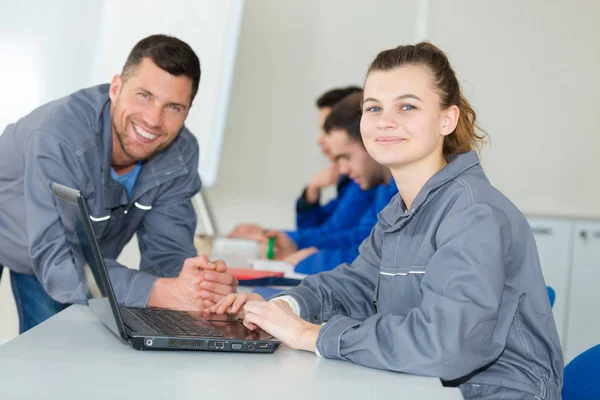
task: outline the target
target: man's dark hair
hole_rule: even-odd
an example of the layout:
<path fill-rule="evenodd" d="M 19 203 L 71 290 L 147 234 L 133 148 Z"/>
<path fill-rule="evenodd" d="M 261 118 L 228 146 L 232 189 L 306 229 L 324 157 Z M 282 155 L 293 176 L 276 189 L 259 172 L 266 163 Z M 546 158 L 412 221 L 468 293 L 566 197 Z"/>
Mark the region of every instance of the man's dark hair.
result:
<path fill-rule="evenodd" d="M 348 86 L 348 87 L 332 89 L 324 93 L 316 100 L 316 104 L 318 108 L 332 107 L 341 100 L 347 96 L 353 93 L 358 92 L 362 92 L 362 88 L 355 86 Z"/>
<path fill-rule="evenodd" d="M 363 95 L 362 90 L 348 95 L 338 102 L 333 106 L 331 112 L 326 119 L 324 123 L 324 131 L 328 134 L 333 130 L 345 130 L 351 140 L 356 141 L 362 144 L 362 139 L 360 131 L 360 122 L 362 114 L 362 99 Z"/>
<path fill-rule="evenodd" d="M 131 51 L 123 68 L 121 75 L 125 80 L 134 74 L 136 69 L 140 64 L 144 58 L 149 58 L 156 65 L 163 70 L 174 76 L 184 76 L 189 77 L 192 81 L 192 90 L 190 104 L 191 104 L 198 90 L 201 72 L 199 59 L 195 53 L 189 45 L 183 41 L 174 37 L 160 34 L 156 34 L 145 38 L 138 42 Z"/>

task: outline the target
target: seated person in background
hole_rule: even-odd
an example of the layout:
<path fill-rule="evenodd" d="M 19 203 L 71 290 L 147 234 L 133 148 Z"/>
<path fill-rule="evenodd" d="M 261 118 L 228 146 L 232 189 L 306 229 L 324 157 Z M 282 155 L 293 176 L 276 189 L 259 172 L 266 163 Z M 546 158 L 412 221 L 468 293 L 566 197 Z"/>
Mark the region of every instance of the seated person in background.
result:
<path fill-rule="evenodd" d="M 341 174 L 335 162 L 335 158 L 330 149 L 324 124 L 334 105 L 349 95 L 355 93 L 362 93 L 362 88 L 355 86 L 332 89 L 324 93 L 317 99 L 316 104 L 319 111 L 319 134 L 317 142 L 323 154 L 331 161 L 331 165 L 314 175 L 297 201 L 296 206 L 296 225 L 298 229 L 302 228 L 319 226 L 325 222 L 337 208 L 347 191 L 352 191 L 348 194 L 356 201 L 348 205 L 342 204 L 342 206 L 355 215 L 359 212 L 361 202 L 366 203 L 371 196 L 365 195 L 370 191 L 361 191 L 359 185 L 353 184 L 351 179 L 345 174 Z M 336 183 L 337 196 L 325 205 L 320 205 L 321 190 Z M 351 223 L 352 218 L 346 218 L 347 224 Z"/>
<path fill-rule="evenodd" d="M 314 273 L 332 269 L 343 262 L 352 262 L 358 254 L 358 247 L 367 237 L 377 222 L 377 214 L 386 206 L 397 191 L 389 170 L 376 162 L 365 149 L 360 132 L 360 120 L 362 112 L 362 93 L 353 93 L 335 105 L 324 123 L 329 149 L 341 173 L 348 176 L 364 190 L 375 187 L 376 193 L 375 198 L 363 214 L 357 226 L 344 230 L 328 230 L 318 227 L 300 230 L 295 233 L 285 232 L 268 232 L 266 237 L 276 236 L 275 257 L 295 265 L 300 263 L 295 272 Z M 310 260 L 303 262 L 307 256 Z"/>
<path fill-rule="evenodd" d="M 323 357 L 348 361 L 373 368 L 441 378 L 446 386 L 458 386 L 465 399 L 560 399 L 564 364 L 557 330 L 548 298 L 533 234 L 523 214 L 488 181 L 475 150 L 485 138 L 477 128 L 475 112 L 461 92 L 458 80 L 445 54 L 431 43 L 419 43 L 380 52 L 367 72 L 361 129 L 366 148 L 375 160 L 390 168 L 399 193 L 381 213 L 379 221 L 369 237 L 360 247 L 360 256 L 351 264 L 305 278 L 300 285 L 267 302 L 256 294 L 232 294 L 207 311 L 238 314 L 249 329 L 262 328 L 292 348 L 313 352 Z"/>
<path fill-rule="evenodd" d="M 313 274 L 331 270 L 343 263 L 350 263 L 358 257 L 360 243 L 353 245 L 345 246 L 337 248 L 328 248 L 320 250 L 314 247 L 308 248 L 316 251 L 299 250 L 284 259 L 295 266 L 295 272 L 303 274 Z M 359 228 L 366 232 L 363 240 L 367 238 L 370 232 L 377 223 L 377 216 L 398 192 L 395 183 L 393 179 L 389 179 L 388 183 L 384 183 L 378 186 L 375 198 L 370 207 L 363 216 L 359 224 Z"/>
<path fill-rule="evenodd" d="M 11 281 L 22 333 L 74 303 L 86 303 L 86 294 L 82 289 L 82 266 L 75 263 L 51 188 L 53 181 L 78 189 L 88 201 L 92 215 L 92 225 L 104 254 L 118 302 L 126 306 L 199 310 L 235 290 L 238 281 L 227 273 L 223 263 L 209 263 L 205 257 L 197 257 L 193 242 L 196 225 L 196 215 L 190 198 L 201 189 L 198 172 L 198 142 L 183 124 L 199 87 L 200 62 L 188 44 L 171 36 L 153 35 L 142 40 L 133 48 L 120 75 L 115 75 L 111 83 L 82 90 L 42 106 L 8 127 L 0 137 L 0 264 L 11 269 Z M 135 233 L 142 256 L 139 270 L 127 268 L 115 260 Z"/>
<path fill-rule="evenodd" d="M 323 153 L 332 163 L 328 167 L 314 175 L 296 203 L 296 225 L 298 230 L 310 227 L 326 226 L 330 229 L 344 229 L 357 225 L 365 209 L 370 205 L 375 193 L 371 190 L 362 190 L 360 186 L 344 175 L 340 174 L 331 154 L 324 129 L 324 122 L 334 105 L 342 99 L 352 93 L 362 93 L 362 88 L 352 86 L 350 87 L 333 89 L 321 95 L 317 101 L 317 106 L 319 110 L 319 126 L 320 132 L 317 142 Z M 227 237 L 259 241 L 264 237 L 265 229 L 256 224 L 247 223 L 236 226 Z M 337 196 L 322 207 L 320 201 L 321 190 L 337 183 Z M 291 235 L 296 231 L 290 231 Z"/>

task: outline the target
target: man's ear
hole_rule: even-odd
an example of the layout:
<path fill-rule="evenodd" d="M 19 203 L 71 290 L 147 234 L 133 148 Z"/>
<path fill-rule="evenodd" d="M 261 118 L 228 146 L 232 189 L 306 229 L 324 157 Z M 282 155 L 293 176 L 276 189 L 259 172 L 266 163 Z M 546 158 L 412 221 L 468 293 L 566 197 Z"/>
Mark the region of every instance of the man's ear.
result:
<path fill-rule="evenodd" d="M 116 74 L 113 78 L 110 85 L 109 92 L 109 97 L 111 101 L 111 102 L 115 102 L 120 92 L 122 87 L 123 81 L 120 75 Z"/>

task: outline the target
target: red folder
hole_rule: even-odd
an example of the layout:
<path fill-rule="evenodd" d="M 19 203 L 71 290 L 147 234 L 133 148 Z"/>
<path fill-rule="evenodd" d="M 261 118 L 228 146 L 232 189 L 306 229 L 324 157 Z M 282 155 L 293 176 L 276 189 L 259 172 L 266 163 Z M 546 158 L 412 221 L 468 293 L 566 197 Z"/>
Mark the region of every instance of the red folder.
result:
<path fill-rule="evenodd" d="M 284 272 L 258 270 L 246 268 L 227 268 L 227 271 L 239 280 L 246 280 L 263 278 L 272 277 L 284 277 Z"/>

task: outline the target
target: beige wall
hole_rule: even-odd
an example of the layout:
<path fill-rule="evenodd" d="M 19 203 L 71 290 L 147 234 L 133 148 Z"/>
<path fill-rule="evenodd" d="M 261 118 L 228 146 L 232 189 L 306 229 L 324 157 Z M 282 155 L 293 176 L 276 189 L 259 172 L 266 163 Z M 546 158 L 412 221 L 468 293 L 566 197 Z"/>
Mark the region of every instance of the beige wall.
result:
<path fill-rule="evenodd" d="M 294 200 L 309 177 L 326 164 L 315 143 L 317 132 L 317 111 L 314 105 L 316 97 L 325 90 L 334 86 L 362 83 L 368 64 L 380 49 L 415 40 L 415 21 L 417 9 L 413 2 L 393 0 L 379 1 L 384 7 L 357 7 L 356 4 L 373 4 L 334 0 L 281 1 L 277 0 L 250 0 L 246 2 L 227 130 L 225 137 L 217 186 L 208 189 L 208 196 L 222 231 L 228 231 L 236 222 L 252 220 L 271 227 L 292 227 L 294 223 Z"/>
<path fill-rule="evenodd" d="M 222 231 L 227 231 L 238 221 L 253 220 L 272 227 L 293 227 L 293 201 L 310 175 L 325 164 L 314 144 L 316 112 L 313 105 L 315 96 L 329 87 L 361 82 L 368 64 L 379 50 L 425 38 L 437 44 L 449 54 L 465 92 L 476 108 L 481 123 L 493 140 L 483 151 L 483 163 L 492 182 L 528 214 L 600 217 L 600 187 L 597 176 L 600 166 L 600 143 L 599 82 L 600 58 L 598 51 L 600 3 L 592 0 L 560 1 L 530 0 L 526 1 L 426 0 L 381 0 L 370 2 L 332 0 L 295 2 L 272 0 L 249 0 L 246 5 L 227 132 L 225 137 L 218 184 L 207 191 Z"/>
<path fill-rule="evenodd" d="M 478 111 L 481 122 L 492 138 L 491 145 L 483 151 L 483 163 L 491 181 L 526 213 L 600 218 L 600 112 L 600 52 L 595 50 L 600 46 L 600 2 L 592 0 L 558 1 L 533 0 L 517 1 L 430 0 L 429 4 L 428 37 L 449 54 L 462 82 Z"/>

